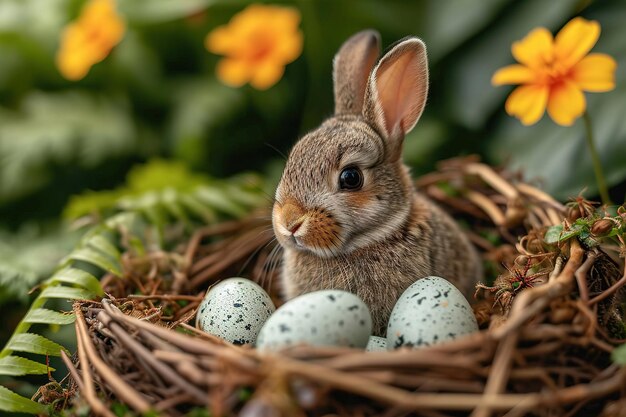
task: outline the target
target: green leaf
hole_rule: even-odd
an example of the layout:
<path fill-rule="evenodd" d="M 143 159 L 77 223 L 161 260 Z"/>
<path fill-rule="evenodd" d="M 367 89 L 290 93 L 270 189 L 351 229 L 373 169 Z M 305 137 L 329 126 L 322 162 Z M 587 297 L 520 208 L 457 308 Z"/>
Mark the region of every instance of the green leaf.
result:
<path fill-rule="evenodd" d="M 126 99 L 119 97 L 115 98 L 72 90 L 64 93 L 48 93 L 33 91 L 19 99 L 20 107 L 16 112 L 6 110 L 6 116 L 0 118 L 0 202 L 11 201 L 31 194 L 48 185 L 55 177 L 50 167 L 71 164 L 86 168 L 90 168 L 110 157 L 128 154 L 136 149 L 136 135 Z M 4 109 L 0 107 L 0 115 Z"/>
<path fill-rule="evenodd" d="M 40 335 L 29 333 L 15 334 L 9 341 L 5 347 L 5 348 L 13 351 L 26 352 L 44 355 L 56 356 L 60 356 L 62 350 L 66 350 L 62 346 Z"/>
<path fill-rule="evenodd" d="M 27 398 L 21 396 L 0 385 L 0 410 L 5 412 L 37 414 L 45 413 L 46 407 Z"/>
<path fill-rule="evenodd" d="M 36 374 L 47 374 L 49 370 L 54 371 L 54 369 L 50 368 L 43 364 L 24 358 L 12 355 L 0 358 L 0 375 L 16 376 Z"/>
<path fill-rule="evenodd" d="M 175 156 L 189 162 L 194 166 L 200 166 L 206 163 L 206 157 L 210 152 L 210 144 L 211 132 L 232 121 L 245 104 L 245 97 L 240 89 L 236 89 L 225 86 L 212 79 L 201 77 L 193 79 L 186 79 L 174 86 L 173 111 L 167 131 L 167 135 L 173 144 Z"/>
<path fill-rule="evenodd" d="M 64 268 L 54 274 L 51 278 L 46 281 L 46 283 L 50 284 L 59 282 L 74 285 L 76 285 L 91 291 L 97 295 L 101 295 L 104 293 L 98 279 L 90 273 L 77 268 Z"/>
<path fill-rule="evenodd" d="M 428 5 L 428 19 L 424 20 L 423 38 L 429 48 L 429 61 L 435 61 L 452 50 L 471 37 L 493 19 L 507 2 L 506 0 L 485 0 L 477 2 L 473 0 L 429 0 Z M 458 13 L 461 9 L 464 13 Z"/>
<path fill-rule="evenodd" d="M 104 237 L 102 233 L 95 233 L 87 239 L 86 244 L 91 247 L 105 254 L 111 258 L 119 262 L 121 255 L 117 247 L 112 244 L 110 240 Z"/>
<path fill-rule="evenodd" d="M 68 259 L 83 261 L 94 265 L 108 272 L 110 272 L 118 276 L 123 276 L 119 265 L 110 259 L 101 252 L 91 248 L 83 247 L 72 252 L 67 258 Z"/>
<path fill-rule="evenodd" d="M 51 324 L 64 325 L 73 323 L 75 320 L 75 314 L 65 314 L 61 313 L 51 310 L 43 308 L 36 308 L 38 309 L 29 310 L 23 320 L 24 322 L 29 323 Z"/>
<path fill-rule="evenodd" d="M 626 365 L 626 344 L 624 344 L 620 346 L 613 350 L 611 357 L 612 357 L 613 362 L 617 363 L 621 365 Z"/>
<path fill-rule="evenodd" d="M 206 204 L 211 206 L 224 213 L 237 217 L 243 216 L 248 211 L 225 197 L 225 191 L 212 187 L 199 187 L 195 194 L 199 200 Z"/>
<path fill-rule="evenodd" d="M 5 299 L 18 300 L 26 304 L 29 298 L 28 294 L 30 289 L 36 286 L 39 282 L 48 277 L 54 272 L 59 260 L 69 253 L 79 240 L 80 234 L 73 232 L 69 232 L 60 227 L 46 228 L 33 222 L 21 227 L 15 232 L 0 230 L 0 306 Z"/>
<path fill-rule="evenodd" d="M 45 288 L 40 295 L 40 298 L 48 298 L 67 299 L 72 300 L 79 299 L 90 300 L 95 298 L 95 294 L 92 292 L 87 290 L 62 286 L 51 286 Z"/>
<path fill-rule="evenodd" d="M 214 0 L 178 0 L 174 1 L 168 0 L 134 0 L 130 2 L 120 2 L 120 10 L 125 17 L 134 22 L 145 24 L 148 23 L 152 24 L 165 22 L 187 17 L 203 10 L 212 4 L 221 2 Z"/>
<path fill-rule="evenodd" d="M 202 219 L 206 224 L 211 223 L 216 221 L 217 217 L 214 211 L 208 206 L 199 201 L 197 197 L 192 194 L 182 194 L 180 197 L 181 202 L 187 210 Z"/>
<path fill-rule="evenodd" d="M 544 237 L 544 241 L 549 244 L 555 244 L 559 242 L 561 238 L 563 231 L 563 225 L 556 225 L 548 228 L 546 232 Z"/>

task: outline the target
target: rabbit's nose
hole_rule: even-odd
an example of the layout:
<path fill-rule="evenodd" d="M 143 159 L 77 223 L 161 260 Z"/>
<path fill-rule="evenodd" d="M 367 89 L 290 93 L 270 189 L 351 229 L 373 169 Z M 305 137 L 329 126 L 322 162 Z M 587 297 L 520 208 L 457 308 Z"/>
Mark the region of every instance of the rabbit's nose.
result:
<path fill-rule="evenodd" d="M 293 234 L 295 234 L 300 227 L 301 227 L 304 222 L 304 219 L 300 218 L 299 218 L 287 226 L 288 230 Z"/>

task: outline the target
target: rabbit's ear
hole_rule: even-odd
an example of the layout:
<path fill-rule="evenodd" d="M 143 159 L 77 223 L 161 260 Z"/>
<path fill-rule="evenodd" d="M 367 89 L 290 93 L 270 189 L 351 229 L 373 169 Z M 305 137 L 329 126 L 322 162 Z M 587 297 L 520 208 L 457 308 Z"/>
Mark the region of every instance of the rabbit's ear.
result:
<path fill-rule="evenodd" d="M 412 130 L 423 112 L 427 97 L 428 87 L 428 64 L 425 44 L 419 38 L 411 37 L 400 41 L 384 55 L 373 70 L 368 80 L 363 111 L 364 118 L 375 127 L 378 131 L 387 141 L 392 158 L 400 158 L 404 135 Z"/>
<path fill-rule="evenodd" d="M 348 114 L 357 115 L 361 113 L 368 77 L 380 53 L 380 35 L 375 30 L 364 30 L 354 35 L 345 42 L 335 56 L 333 63 L 333 72 L 335 107 L 335 115 Z"/>

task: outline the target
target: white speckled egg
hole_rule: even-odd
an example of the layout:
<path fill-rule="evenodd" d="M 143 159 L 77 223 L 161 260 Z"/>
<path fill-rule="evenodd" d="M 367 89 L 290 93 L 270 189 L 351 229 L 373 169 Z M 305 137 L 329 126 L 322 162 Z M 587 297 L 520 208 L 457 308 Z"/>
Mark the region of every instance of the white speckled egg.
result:
<path fill-rule="evenodd" d="M 318 346 L 343 346 L 364 348 L 367 344 L 371 330 L 372 323 L 369 310 L 365 303 L 357 296 L 348 292 L 339 290 L 322 290 L 301 295 L 289 301 L 282 306 L 269 318 L 259 334 L 257 345 L 260 350 L 278 350 L 283 348 L 300 344 L 306 344 Z"/>
<path fill-rule="evenodd" d="M 380 351 L 387 351 L 387 342 L 386 338 L 375 336 L 370 336 L 369 339 L 368 343 L 365 349 L 365 350 L 369 352 Z"/>
<path fill-rule="evenodd" d="M 236 345 L 249 344 L 255 344 L 258 334 L 265 322 L 275 310 L 275 306 L 267 293 L 259 285 L 252 281 L 244 278 L 230 278 L 220 282 L 208 291 L 198 309 L 196 321 L 196 326 L 208 333 L 212 334 Z"/>
<path fill-rule="evenodd" d="M 473 311 L 463 294 L 450 282 L 440 277 L 431 276 L 420 279 L 407 288 L 398 300 L 391 314 L 387 331 L 387 346 L 390 351 L 403 346 L 410 347 L 423 347 L 450 340 L 477 331 L 478 327 Z"/>

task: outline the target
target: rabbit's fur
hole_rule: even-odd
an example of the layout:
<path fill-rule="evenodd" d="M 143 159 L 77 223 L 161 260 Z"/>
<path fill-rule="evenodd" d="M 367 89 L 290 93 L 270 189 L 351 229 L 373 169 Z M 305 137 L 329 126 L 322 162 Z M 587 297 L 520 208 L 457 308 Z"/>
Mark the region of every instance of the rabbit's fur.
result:
<path fill-rule="evenodd" d="M 426 101 L 428 82 L 426 50 L 422 40 L 412 37 L 399 41 L 379 61 L 379 35 L 373 31 L 362 31 L 344 43 L 334 60 L 335 115 L 300 140 L 292 149 L 276 193 L 273 211 L 273 225 L 276 236 L 283 249 L 282 285 L 286 299 L 308 292 L 324 289 L 341 289 L 357 294 L 371 309 L 374 334 L 384 335 L 391 310 L 404 290 L 419 278 L 434 275 L 446 278 L 468 295 L 482 272 L 480 259 L 465 235 L 448 215 L 414 189 L 408 168 L 402 163 L 402 140 L 420 118 Z M 358 167 L 363 179 L 362 188 L 354 190 L 341 189 L 339 177 L 345 168 Z"/>

